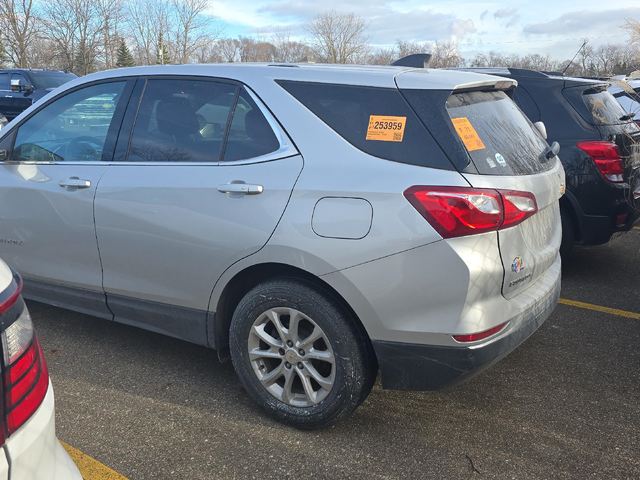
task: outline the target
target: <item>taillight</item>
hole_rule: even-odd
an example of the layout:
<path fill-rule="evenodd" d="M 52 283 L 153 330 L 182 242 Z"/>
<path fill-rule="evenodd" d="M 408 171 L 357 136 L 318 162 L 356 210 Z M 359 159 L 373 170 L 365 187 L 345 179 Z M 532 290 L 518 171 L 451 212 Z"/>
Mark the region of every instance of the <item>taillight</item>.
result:
<path fill-rule="evenodd" d="M 528 192 L 460 187 L 444 187 L 414 186 L 403 192 L 406 198 L 443 238 L 450 238 L 499 230 L 517 225 L 537 212 L 537 205 L 534 195 Z"/>
<path fill-rule="evenodd" d="M 589 155 L 593 160 L 597 168 L 607 181 L 614 183 L 625 183 L 625 167 L 620 148 L 614 143 L 603 141 L 589 141 L 587 142 L 579 142 L 577 146 Z"/>
<path fill-rule="evenodd" d="M 456 341 L 464 343 L 478 341 L 489 337 L 496 334 L 505 328 L 508 322 L 504 323 L 490 329 L 478 333 L 467 335 L 453 335 L 453 337 Z"/>
<path fill-rule="evenodd" d="M 18 318 L 5 329 L 0 336 L 3 352 L 3 378 L 4 408 L 6 419 L 6 435 L 11 435 L 29 419 L 41 404 L 47 392 L 49 381 L 48 370 L 42 349 L 37 337 L 34 332 L 33 324 L 28 309 L 24 307 Z M 0 437 L 6 436 L 3 428 Z"/>

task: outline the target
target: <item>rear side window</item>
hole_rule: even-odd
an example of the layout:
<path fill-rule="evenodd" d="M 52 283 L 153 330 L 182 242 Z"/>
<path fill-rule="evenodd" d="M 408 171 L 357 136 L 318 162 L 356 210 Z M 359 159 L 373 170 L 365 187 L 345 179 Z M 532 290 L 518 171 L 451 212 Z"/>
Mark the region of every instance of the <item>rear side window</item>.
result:
<path fill-rule="evenodd" d="M 244 87 L 240 92 L 234 111 L 229 133 L 224 151 L 223 161 L 230 161 L 254 158 L 277 151 L 280 145 L 278 140 L 267 120 Z"/>
<path fill-rule="evenodd" d="M 140 105 L 129 150 L 128 161 L 133 162 L 217 162 L 220 158 L 224 135 L 236 97 L 237 89 L 236 85 L 207 81 L 179 80 L 148 80 Z"/>
<path fill-rule="evenodd" d="M 338 134 L 355 147 L 370 155 L 393 161 L 435 168 L 452 170 L 453 166 L 428 131 L 397 89 L 289 81 L 279 80 L 279 84 Z"/>
<path fill-rule="evenodd" d="M 10 88 L 9 75 L 8 73 L 0 73 L 0 90 L 9 90 Z"/>

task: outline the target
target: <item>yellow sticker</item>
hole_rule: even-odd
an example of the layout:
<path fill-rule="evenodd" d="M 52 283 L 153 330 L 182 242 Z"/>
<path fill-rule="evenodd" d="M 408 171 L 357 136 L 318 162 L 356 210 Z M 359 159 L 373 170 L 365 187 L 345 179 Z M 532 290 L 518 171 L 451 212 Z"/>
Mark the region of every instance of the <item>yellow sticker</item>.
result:
<path fill-rule="evenodd" d="M 462 140 L 468 151 L 480 150 L 486 148 L 476 131 L 469 121 L 466 117 L 452 118 L 453 125 Z"/>
<path fill-rule="evenodd" d="M 406 117 L 390 116 L 383 116 L 371 115 L 370 118 L 367 131 L 366 140 L 388 141 L 397 142 L 402 142 L 406 123 Z"/>

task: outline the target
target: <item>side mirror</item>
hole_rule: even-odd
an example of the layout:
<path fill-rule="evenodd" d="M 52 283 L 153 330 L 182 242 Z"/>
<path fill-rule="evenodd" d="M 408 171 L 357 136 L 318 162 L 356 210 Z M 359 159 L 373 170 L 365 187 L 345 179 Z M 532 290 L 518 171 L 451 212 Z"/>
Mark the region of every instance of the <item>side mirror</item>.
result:
<path fill-rule="evenodd" d="M 546 140 L 547 138 L 547 133 L 545 124 L 541 121 L 538 121 L 533 124 L 536 128 L 542 137 L 543 138 Z"/>
<path fill-rule="evenodd" d="M 21 80 L 19 79 L 13 79 L 12 78 L 10 87 L 12 92 L 21 92 L 23 91 L 28 92 L 32 92 L 35 88 L 31 85 L 23 85 Z"/>
<path fill-rule="evenodd" d="M 558 142 L 554 141 L 550 147 L 545 151 L 545 156 L 548 160 L 556 156 L 557 156 L 560 151 L 560 146 Z"/>

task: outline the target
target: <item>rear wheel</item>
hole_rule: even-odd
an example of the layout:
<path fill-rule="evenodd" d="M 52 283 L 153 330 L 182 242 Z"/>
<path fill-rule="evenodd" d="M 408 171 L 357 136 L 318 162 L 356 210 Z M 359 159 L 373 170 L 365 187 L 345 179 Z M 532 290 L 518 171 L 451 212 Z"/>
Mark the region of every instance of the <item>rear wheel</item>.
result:
<path fill-rule="evenodd" d="M 327 427 L 351 413 L 368 395 L 375 377 L 374 365 L 365 339 L 352 318 L 331 295 L 308 281 L 294 278 L 279 278 L 259 285 L 244 296 L 234 313 L 230 330 L 230 347 L 233 364 L 243 386 L 250 396 L 274 418 L 297 428 L 310 429 Z"/>

